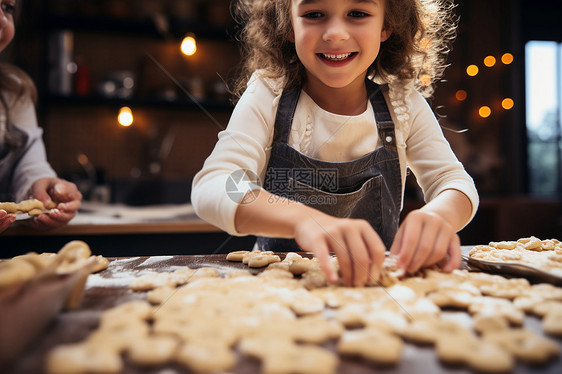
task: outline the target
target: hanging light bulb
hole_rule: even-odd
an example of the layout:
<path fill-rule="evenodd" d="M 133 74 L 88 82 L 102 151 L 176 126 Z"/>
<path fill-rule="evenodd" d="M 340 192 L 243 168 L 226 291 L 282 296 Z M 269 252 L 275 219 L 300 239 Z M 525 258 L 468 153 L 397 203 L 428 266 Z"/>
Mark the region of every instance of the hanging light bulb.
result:
<path fill-rule="evenodd" d="M 181 46 L 181 50 L 183 54 L 187 56 L 191 56 L 195 54 L 197 50 L 197 47 L 196 40 L 193 34 L 192 35 L 191 33 L 186 35 L 182 41 Z"/>
<path fill-rule="evenodd" d="M 118 118 L 118 122 L 120 126 L 127 127 L 133 124 L 133 115 L 131 109 L 128 107 L 122 107 L 119 111 Z"/>

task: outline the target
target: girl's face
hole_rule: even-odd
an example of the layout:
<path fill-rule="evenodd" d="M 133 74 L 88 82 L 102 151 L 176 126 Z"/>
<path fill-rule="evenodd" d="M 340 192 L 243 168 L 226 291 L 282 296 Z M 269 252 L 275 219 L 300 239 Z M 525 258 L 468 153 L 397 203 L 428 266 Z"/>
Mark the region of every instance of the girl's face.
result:
<path fill-rule="evenodd" d="M 307 84 L 313 84 L 320 83 L 331 88 L 343 88 L 359 80 L 363 82 L 367 69 L 375 60 L 379 52 L 381 42 L 386 40 L 392 32 L 383 28 L 384 22 L 384 0 L 292 0 L 291 17 L 294 33 L 290 37 L 291 41 L 295 43 L 296 52 L 307 73 Z"/>
<path fill-rule="evenodd" d="M 15 32 L 14 21 L 14 15 L 16 4 L 16 0 L 0 0 L 0 52 L 4 50 L 9 44 L 12 40 L 14 36 Z"/>

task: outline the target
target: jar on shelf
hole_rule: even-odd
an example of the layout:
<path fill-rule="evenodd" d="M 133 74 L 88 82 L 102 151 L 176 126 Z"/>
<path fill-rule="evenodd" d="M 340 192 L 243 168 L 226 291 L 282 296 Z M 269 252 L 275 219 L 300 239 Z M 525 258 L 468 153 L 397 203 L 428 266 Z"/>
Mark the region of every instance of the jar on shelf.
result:
<path fill-rule="evenodd" d="M 193 20 L 197 19 L 197 8 L 198 6 L 197 1 L 173 0 L 168 4 L 168 13 L 172 16 L 179 19 L 186 20 Z"/>
<path fill-rule="evenodd" d="M 99 84 L 98 89 L 100 95 L 109 98 L 114 98 L 129 99 L 133 97 L 135 85 L 135 76 L 132 71 L 125 70 L 121 71 L 115 71 L 110 73 L 107 78 Z"/>
<path fill-rule="evenodd" d="M 131 18 L 133 13 L 132 10 L 132 6 L 131 1 L 127 0 L 103 0 L 101 8 L 106 16 L 114 18 Z"/>
<path fill-rule="evenodd" d="M 134 2 L 135 6 L 134 12 L 136 17 L 142 19 L 149 18 L 153 18 L 157 14 L 164 14 L 165 10 L 165 3 L 160 0 L 138 0 Z M 184 0 L 186 2 L 190 2 L 185 0 Z"/>
<path fill-rule="evenodd" d="M 224 26 L 228 25 L 232 23 L 232 18 L 230 13 L 230 9 L 229 2 L 224 0 L 210 0 L 202 3 L 202 11 L 204 18 L 209 24 L 217 26 Z"/>
<path fill-rule="evenodd" d="M 50 5 L 49 3 L 50 10 L 52 13 L 60 15 L 64 15 L 73 13 L 76 9 L 76 2 L 73 0 L 51 0 Z"/>

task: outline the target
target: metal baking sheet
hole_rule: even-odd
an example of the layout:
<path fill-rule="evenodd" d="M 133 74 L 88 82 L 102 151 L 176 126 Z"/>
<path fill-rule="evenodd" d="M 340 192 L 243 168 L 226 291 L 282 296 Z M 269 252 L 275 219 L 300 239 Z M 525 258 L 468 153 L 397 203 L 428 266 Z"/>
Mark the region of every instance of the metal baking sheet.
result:
<path fill-rule="evenodd" d="M 467 262 L 467 264 L 481 270 L 492 273 L 523 277 L 533 281 L 553 283 L 552 284 L 560 286 L 562 285 L 562 276 L 520 263 L 512 262 L 505 262 L 487 261 L 470 257 L 469 255 L 463 255 L 463 259 Z"/>

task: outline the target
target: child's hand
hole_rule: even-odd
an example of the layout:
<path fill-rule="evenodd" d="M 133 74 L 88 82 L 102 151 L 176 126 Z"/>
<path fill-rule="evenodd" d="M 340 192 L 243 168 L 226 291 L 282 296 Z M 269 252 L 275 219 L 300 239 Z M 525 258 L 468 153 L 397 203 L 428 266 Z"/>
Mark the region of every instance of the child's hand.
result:
<path fill-rule="evenodd" d="M 9 214 L 4 210 L 0 210 L 0 232 L 2 232 L 8 228 L 16 219 L 16 216 L 13 214 Z"/>
<path fill-rule="evenodd" d="M 459 267 L 461 259 L 460 240 L 453 227 L 437 214 L 425 212 L 421 210 L 414 210 L 408 214 L 398 231 L 390 250 L 391 254 L 398 255 L 398 268 L 403 270 L 408 273 L 414 273 L 423 267 L 439 264 L 445 272 L 449 272 Z"/>
<path fill-rule="evenodd" d="M 381 239 L 366 220 L 337 218 L 324 214 L 317 214 L 296 225 L 294 238 L 303 250 L 313 252 L 318 260 L 321 267 L 330 282 L 337 282 L 338 276 L 330 261 L 330 252 L 335 252 L 337 256 L 344 282 L 348 285 L 359 286 L 364 286 L 370 277 L 378 280 L 385 256 L 385 247 Z"/>
<path fill-rule="evenodd" d="M 40 200 L 47 206 L 54 202 L 57 208 L 52 210 L 47 214 L 41 214 L 33 218 L 30 224 L 37 229 L 43 230 L 50 229 L 62 226 L 68 223 L 76 214 L 81 205 L 82 196 L 75 184 L 59 178 L 43 178 L 35 181 L 31 188 L 31 195 L 35 198 Z"/>

